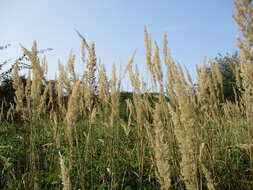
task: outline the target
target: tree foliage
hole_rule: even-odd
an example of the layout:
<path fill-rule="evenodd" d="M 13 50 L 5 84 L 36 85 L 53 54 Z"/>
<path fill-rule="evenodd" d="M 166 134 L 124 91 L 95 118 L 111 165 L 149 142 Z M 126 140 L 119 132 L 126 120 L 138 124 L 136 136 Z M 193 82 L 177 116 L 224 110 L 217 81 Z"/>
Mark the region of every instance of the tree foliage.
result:
<path fill-rule="evenodd" d="M 215 64 L 218 64 L 222 74 L 224 96 L 224 100 L 235 101 L 235 91 L 239 96 L 239 90 L 236 85 L 236 77 L 234 71 L 234 67 L 238 66 L 239 62 L 239 56 L 237 52 L 236 52 L 231 55 L 229 54 L 224 55 L 224 56 L 220 54 L 214 59 Z"/>

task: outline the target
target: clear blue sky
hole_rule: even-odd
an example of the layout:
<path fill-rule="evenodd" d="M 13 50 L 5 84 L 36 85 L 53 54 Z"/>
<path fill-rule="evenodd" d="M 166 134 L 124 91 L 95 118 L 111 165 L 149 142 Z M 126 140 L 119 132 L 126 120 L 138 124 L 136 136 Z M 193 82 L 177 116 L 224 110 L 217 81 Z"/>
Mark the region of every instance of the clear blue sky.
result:
<path fill-rule="evenodd" d="M 13 45 L 6 50 L 0 52 L 0 61 L 6 58 L 15 58 L 22 54 L 19 43 L 30 49 L 32 45 L 32 40 L 37 39 L 39 49 L 51 47 L 54 51 L 47 53 L 48 64 L 49 68 L 49 78 L 53 78 L 54 74 L 57 70 L 57 61 L 59 57 L 65 64 L 69 53 L 72 48 L 77 57 L 76 62 L 79 74 L 81 67 L 80 54 L 81 42 L 73 29 L 77 29 L 86 37 L 88 42 L 95 41 L 97 55 L 105 64 L 109 73 L 113 64 L 125 66 L 135 48 L 137 49 L 136 62 L 141 70 L 145 70 L 145 62 L 144 25 L 147 25 L 148 30 L 152 35 L 152 40 L 157 40 L 162 49 L 162 43 L 163 33 L 167 31 L 168 39 L 168 45 L 171 50 L 172 56 L 182 64 L 187 66 L 195 76 L 195 64 L 201 64 L 205 55 L 209 58 L 213 58 L 219 53 L 225 54 L 234 52 L 237 48 L 236 36 L 239 34 L 235 23 L 232 18 L 234 7 L 232 0 L 131 0 L 74 0 L 70 1 L 58 0 L 0 0 L 0 46 L 9 43 Z"/>

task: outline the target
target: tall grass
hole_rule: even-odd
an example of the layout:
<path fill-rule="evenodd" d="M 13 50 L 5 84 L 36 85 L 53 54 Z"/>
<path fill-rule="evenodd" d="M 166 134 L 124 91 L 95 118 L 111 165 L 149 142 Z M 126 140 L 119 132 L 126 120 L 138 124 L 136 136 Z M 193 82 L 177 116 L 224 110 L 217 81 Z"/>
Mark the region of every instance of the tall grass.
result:
<path fill-rule="evenodd" d="M 80 78 L 75 71 L 75 57 L 71 52 L 66 67 L 59 62 L 59 73 L 56 77 L 54 83 L 46 81 L 47 63 L 45 58 L 39 60 L 37 53 L 37 46 L 35 41 L 31 51 L 23 47 L 24 54 L 28 56 L 32 66 L 25 85 L 22 83 L 16 66 L 13 73 L 13 86 L 15 90 L 15 105 L 10 106 L 7 117 L 3 117 L 3 108 L 1 108 L 0 149 L 1 177 L 0 188 L 5 189 L 160 189 L 253 189 L 253 155 L 252 151 L 253 103 L 253 54 L 252 50 L 253 38 L 253 10 L 251 2 L 247 0 L 243 1 L 235 0 L 236 9 L 234 17 L 242 34 L 242 39 L 238 39 L 240 54 L 240 64 L 233 66 L 237 81 L 237 87 L 240 91 L 241 97 L 236 94 L 233 102 L 225 101 L 224 95 L 222 74 L 218 65 L 210 62 L 211 74 L 207 72 L 207 62 L 204 60 L 201 70 L 197 69 L 198 87 L 194 85 L 187 69 L 185 75 L 181 65 L 176 63 L 171 56 L 167 46 L 167 34 L 164 35 L 163 52 L 162 59 L 157 42 L 153 43 L 146 27 L 144 29 L 147 69 L 152 79 L 152 91 L 148 90 L 134 62 L 136 52 L 133 53 L 125 70 L 124 75 L 128 74 L 133 88 L 132 95 L 122 101 L 124 93 L 120 92 L 122 77 L 120 71 L 117 76 L 115 65 L 113 65 L 112 76 L 107 76 L 105 66 L 97 63 L 94 41 L 89 46 L 84 37 L 77 31 L 82 41 L 82 62 L 86 64 L 86 68 Z M 166 71 L 162 70 L 162 63 L 166 66 Z"/>

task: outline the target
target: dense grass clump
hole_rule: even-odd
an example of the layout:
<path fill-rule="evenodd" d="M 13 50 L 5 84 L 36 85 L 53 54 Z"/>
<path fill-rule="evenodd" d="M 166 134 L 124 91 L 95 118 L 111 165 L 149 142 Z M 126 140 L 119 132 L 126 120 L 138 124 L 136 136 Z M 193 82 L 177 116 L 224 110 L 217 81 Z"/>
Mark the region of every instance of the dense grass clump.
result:
<path fill-rule="evenodd" d="M 34 42 L 31 51 L 23 47 L 24 53 L 32 64 L 26 79 L 19 77 L 18 62 L 14 67 L 12 79 L 12 83 L 15 94 L 14 101 L 9 102 L 3 101 L 0 111 L 0 189 L 158 189 L 187 189 L 191 190 L 202 189 L 253 189 L 253 143 L 253 53 L 252 49 L 253 29 L 253 10 L 251 1 L 247 0 L 243 1 L 235 0 L 236 11 L 234 17 L 242 34 L 242 39 L 239 38 L 240 58 L 232 67 L 235 76 L 234 81 L 234 95 L 228 100 L 224 98 L 223 76 L 218 65 L 214 63 L 209 63 L 209 71 L 205 60 L 201 69 L 197 69 L 198 79 L 198 85 L 193 84 L 191 77 L 186 68 L 186 77 L 180 65 L 175 63 L 167 47 L 167 36 L 164 34 L 163 54 L 161 59 L 157 43 L 152 43 L 150 35 L 144 28 L 147 70 L 152 80 L 152 90 L 149 90 L 145 82 L 141 78 L 138 68 L 134 63 L 135 51 L 124 72 L 124 76 L 128 73 L 132 88 L 132 92 L 120 92 L 122 79 L 121 72 L 117 75 L 114 64 L 112 70 L 112 75 L 108 78 L 104 65 L 98 65 L 95 50 L 95 42 L 88 45 L 84 37 L 79 32 L 82 42 L 82 61 L 87 64 L 82 76 L 78 76 L 75 71 L 75 56 L 71 52 L 66 67 L 59 62 L 59 72 L 54 81 L 46 81 L 47 65 L 46 59 L 39 60 L 36 42 Z M 162 64 L 166 66 L 166 71 L 162 71 Z"/>

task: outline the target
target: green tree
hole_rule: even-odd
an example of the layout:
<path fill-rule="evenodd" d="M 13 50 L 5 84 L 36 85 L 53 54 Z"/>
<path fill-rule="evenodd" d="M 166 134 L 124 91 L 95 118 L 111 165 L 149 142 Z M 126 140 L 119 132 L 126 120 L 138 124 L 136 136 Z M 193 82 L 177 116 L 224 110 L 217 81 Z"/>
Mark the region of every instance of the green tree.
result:
<path fill-rule="evenodd" d="M 223 55 L 219 54 L 218 56 L 213 59 L 214 63 L 219 65 L 220 70 L 222 74 L 223 91 L 224 95 L 224 99 L 225 101 L 228 100 L 234 102 L 235 100 L 235 96 L 234 89 L 239 97 L 240 96 L 240 92 L 239 89 L 236 84 L 236 76 L 234 72 L 235 67 L 238 67 L 239 63 L 239 56 L 237 52 L 236 52 L 231 55 L 229 54 Z M 209 68 L 209 73 L 211 73 Z"/>

